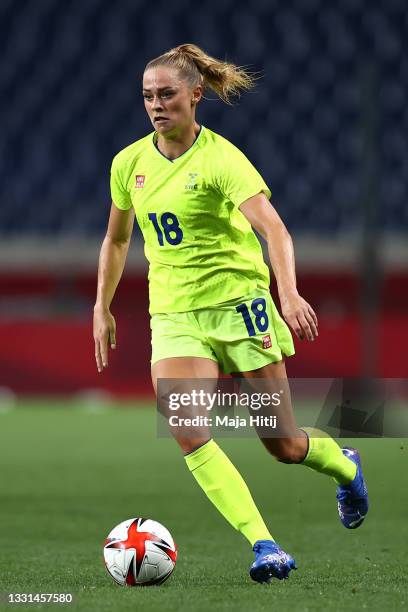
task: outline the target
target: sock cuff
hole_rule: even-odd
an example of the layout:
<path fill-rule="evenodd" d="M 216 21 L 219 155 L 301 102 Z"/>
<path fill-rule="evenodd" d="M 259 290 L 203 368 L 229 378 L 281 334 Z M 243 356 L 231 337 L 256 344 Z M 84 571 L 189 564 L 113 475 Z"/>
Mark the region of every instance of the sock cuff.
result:
<path fill-rule="evenodd" d="M 186 463 L 190 471 L 193 471 L 205 463 L 209 460 L 220 450 L 219 447 L 213 439 L 211 439 L 200 447 L 191 453 L 185 456 Z"/>
<path fill-rule="evenodd" d="M 299 429 L 301 429 L 306 433 L 308 440 L 308 449 L 307 453 L 302 462 L 306 464 L 309 460 L 313 459 L 314 454 L 319 445 L 319 438 L 329 438 L 328 434 L 321 430 L 315 428 L 309 427 L 303 427 Z"/>

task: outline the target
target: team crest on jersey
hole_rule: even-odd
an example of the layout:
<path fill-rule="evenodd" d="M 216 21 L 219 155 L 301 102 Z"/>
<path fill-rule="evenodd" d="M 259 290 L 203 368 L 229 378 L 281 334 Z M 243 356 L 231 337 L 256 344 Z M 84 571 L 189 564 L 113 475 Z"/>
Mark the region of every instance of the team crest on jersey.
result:
<path fill-rule="evenodd" d="M 138 188 L 143 188 L 144 186 L 145 179 L 145 175 L 136 175 L 135 182 L 135 187 Z"/>
<path fill-rule="evenodd" d="M 187 183 L 185 185 L 185 189 L 188 190 L 196 190 L 198 189 L 198 185 L 197 181 L 198 173 L 188 173 L 187 179 Z"/>
<path fill-rule="evenodd" d="M 267 349 L 272 347 L 272 344 L 271 339 L 269 334 L 262 337 L 262 345 L 263 349 Z"/>

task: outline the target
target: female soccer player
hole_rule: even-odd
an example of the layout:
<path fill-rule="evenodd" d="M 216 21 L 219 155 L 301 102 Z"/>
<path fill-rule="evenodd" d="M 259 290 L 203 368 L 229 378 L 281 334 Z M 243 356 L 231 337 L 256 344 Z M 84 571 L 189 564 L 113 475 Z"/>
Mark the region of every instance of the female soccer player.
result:
<path fill-rule="evenodd" d="M 276 278 L 283 317 L 300 339 L 314 340 L 318 334 L 316 316 L 311 306 L 297 292 L 292 241 L 282 221 L 269 201 L 270 191 L 258 172 L 236 146 L 195 121 L 196 107 L 209 87 L 227 104 L 234 95 L 253 87 L 253 79 L 248 72 L 232 64 L 212 58 L 195 45 L 185 44 L 170 50 L 147 64 L 143 77 L 144 104 L 155 131 L 119 152 L 113 160 L 111 172 L 112 205 L 107 232 L 100 253 L 97 297 L 94 309 L 94 332 L 96 363 L 99 373 L 108 365 L 108 345 L 116 347 L 116 326 L 110 305 L 123 271 L 135 215 L 144 237 L 146 255 L 149 262 L 149 285 L 152 340 L 152 379 L 156 392 L 158 379 L 217 379 L 219 369 L 249 379 L 263 379 L 267 384 L 286 379 L 284 357 L 294 354 L 292 338 L 288 327 L 277 311 L 269 292 L 270 278 L 254 228 L 267 242 L 270 261 Z M 224 453 L 206 431 L 186 436 L 172 431 L 184 453 L 188 468 L 211 501 L 227 520 L 248 539 L 256 555 L 249 574 L 257 582 L 287 578 L 296 561 L 273 540 L 242 477 Z M 280 462 L 302 464 L 334 478 L 337 484 L 337 496 L 340 519 L 347 528 L 355 528 L 361 524 L 368 510 L 367 494 L 358 453 L 355 449 L 342 449 L 325 432 L 296 427 L 291 404 L 285 403 L 285 433 L 283 437 L 262 439 L 269 452 Z"/>

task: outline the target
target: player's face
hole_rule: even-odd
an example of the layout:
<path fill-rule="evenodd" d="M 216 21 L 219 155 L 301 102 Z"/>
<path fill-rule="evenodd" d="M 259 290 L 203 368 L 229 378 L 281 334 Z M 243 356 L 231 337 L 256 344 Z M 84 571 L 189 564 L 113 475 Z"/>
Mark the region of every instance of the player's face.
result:
<path fill-rule="evenodd" d="M 175 135 L 189 127 L 195 120 L 195 104 L 192 100 L 198 101 L 201 96 L 201 87 L 192 89 L 187 81 L 181 78 L 177 69 L 164 66 L 159 66 L 147 70 L 143 77 L 143 92 L 145 108 L 156 131 L 167 136 Z"/>

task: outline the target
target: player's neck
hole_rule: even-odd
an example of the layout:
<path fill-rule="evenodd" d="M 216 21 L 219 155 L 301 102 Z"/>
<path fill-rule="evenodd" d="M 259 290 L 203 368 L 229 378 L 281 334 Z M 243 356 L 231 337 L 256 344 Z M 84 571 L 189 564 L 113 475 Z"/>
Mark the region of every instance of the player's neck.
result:
<path fill-rule="evenodd" d="M 169 159 L 172 160 L 182 155 L 193 145 L 201 129 L 200 125 L 195 122 L 186 131 L 170 136 L 164 136 L 159 134 L 157 138 L 156 145 L 160 152 Z"/>

